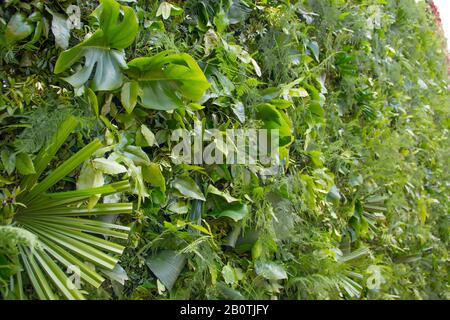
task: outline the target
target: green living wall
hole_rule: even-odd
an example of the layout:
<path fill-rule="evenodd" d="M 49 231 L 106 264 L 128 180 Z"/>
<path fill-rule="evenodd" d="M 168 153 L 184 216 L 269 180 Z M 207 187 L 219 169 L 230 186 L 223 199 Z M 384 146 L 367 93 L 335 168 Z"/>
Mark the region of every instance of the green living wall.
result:
<path fill-rule="evenodd" d="M 449 299 L 449 124 L 450 98 L 445 46 L 427 2 L 410 0 L 344 0 L 257 1 L 243 0 L 131 1 L 27 1 L 5 0 L 0 5 L 0 294 L 5 299 L 445 299 Z M 280 129 L 279 169 L 275 175 L 262 175 L 263 165 L 201 164 L 175 163 L 171 133 L 180 128 L 193 133 L 196 121 L 206 133 L 216 128 L 224 135 L 227 129 Z M 219 151 L 226 155 L 229 150 L 214 142 Z"/>

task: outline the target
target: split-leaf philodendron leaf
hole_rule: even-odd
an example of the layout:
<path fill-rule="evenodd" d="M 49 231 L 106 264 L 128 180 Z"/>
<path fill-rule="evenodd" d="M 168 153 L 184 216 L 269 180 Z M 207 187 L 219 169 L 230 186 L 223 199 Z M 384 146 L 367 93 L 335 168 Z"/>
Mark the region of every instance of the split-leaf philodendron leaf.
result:
<path fill-rule="evenodd" d="M 74 47 L 61 53 L 55 65 L 55 73 L 60 73 L 69 68 L 84 57 L 84 64 L 82 68 L 74 74 L 64 79 L 76 88 L 83 86 L 89 79 L 95 67 L 95 73 L 92 80 L 92 87 L 94 91 L 113 90 L 119 88 L 123 82 L 123 77 L 122 70 L 127 68 L 125 57 L 124 49 L 131 45 L 136 36 L 138 28 L 138 23 L 137 18 L 133 10 L 127 6 L 122 6 L 117 2 L 113 0 L 102 0 L 100 6 L 91 14 L 98 20 L 99 28 L 89 37 Z"/>

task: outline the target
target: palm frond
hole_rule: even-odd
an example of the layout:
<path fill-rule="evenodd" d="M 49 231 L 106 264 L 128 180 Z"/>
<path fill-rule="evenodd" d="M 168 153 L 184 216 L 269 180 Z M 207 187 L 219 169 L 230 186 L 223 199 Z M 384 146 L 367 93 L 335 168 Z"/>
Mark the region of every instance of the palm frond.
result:
<path fill-rule="evenodd" d="M 35 160 L 36 173 L 25 178 L 21 185 L 23 191 L 16 199 L 23 204 L 14 217 L 16 226 L 27 230 L 37 237 L 38 245 L 31 248 L 22 244 L 18 244 L 18 251 L 23 268 L 39 299 L 85 299 L 81 287 L 76 287 L 63 269 L 74 272 L 74 277 L 79 277 L 80 283 L 99 287 L 104 280 L 100 273 L 101 269 L 112 270 L 117 263 L 119 256 L 125 247 L 104 238 L 127 239 L 131 228 L 88 218 L 90 216 L 118 214 L 130 214 L 133 208 L 131 203 L 111 203 L 99 204 L 92 209 L 82 203 L 94 195 L 104 195 L 126 191 L 131 187 L 128 181 L 115 182 L 104 186 L 81 190 L 47 193 L 50 188 L 91 157 L 93 153 L 102 147 L 100 140 L 95 140 L 80 150 L 42 180 L 38 181 L 47 166 L 67 138 L 77 125 L 77 120 L 71 116 L 61 126 L 47 147 L 42 149 Z M 16 278 L 21 279 L 20 272 Z"/>

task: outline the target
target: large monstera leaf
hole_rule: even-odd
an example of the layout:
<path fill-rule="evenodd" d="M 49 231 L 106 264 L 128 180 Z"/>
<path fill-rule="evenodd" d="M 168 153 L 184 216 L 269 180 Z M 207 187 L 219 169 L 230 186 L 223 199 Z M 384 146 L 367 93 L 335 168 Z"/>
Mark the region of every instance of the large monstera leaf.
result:
<path fill-rule="evenodd" d="M 114 0 L 102 0 L 100 4 L 91 15 L 97 18 L 100 27 L 88 38 L 74 47 L 61 53 L 55 65 L 55 73 L 59 73 L 69 68 L 83 57 L 85 59 L 83 67 L 73 75 L 64 79 L 76 88 L 83 86 L 89 79 L 95 67 L 95 73 L 92 80 L 92 89 L 96 91 L 111 90 L 117 89 L 122 85 L 123 77 L 121 70 L 127 68 L 123 49 L 131 45 L 135 38 L 138 28 L 138 20 L 133 10 L 127 6 L 122 6 Z"/>
<path fill-rule="evenodd" d="M 190 55 L 183 53 L 174 53 L 171 51 L 164 51 L 154 56 L 148 57 L 137 58 L 128 63 L 127 75 L 137 84 L 139 88 L 134 94 L 140 97 L 140 101 L 143 107 L 160 110 L 171 110 L 183 106 L 183 100 L 196 101 L 200 100 L 204 93 L 210 86 L 205 76 L 195 60 Z"/>

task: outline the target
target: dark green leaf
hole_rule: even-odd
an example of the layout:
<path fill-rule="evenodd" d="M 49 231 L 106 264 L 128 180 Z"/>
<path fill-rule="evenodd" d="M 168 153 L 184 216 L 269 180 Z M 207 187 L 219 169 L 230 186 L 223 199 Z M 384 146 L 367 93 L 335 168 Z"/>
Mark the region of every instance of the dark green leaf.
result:
<path fill-rule="evenodd" d="M 186 258 L 183 255 L 171 250 L 164 250 L 150 257 L 146 260 L 146 264 L 150 269 L 158 278 L 164 285 L 167 289 L 172 290 L 173 286 L 174 285 L 186 262 Z"/>

